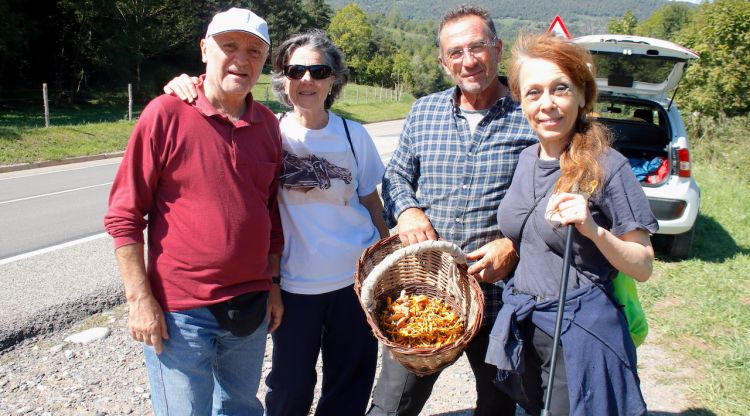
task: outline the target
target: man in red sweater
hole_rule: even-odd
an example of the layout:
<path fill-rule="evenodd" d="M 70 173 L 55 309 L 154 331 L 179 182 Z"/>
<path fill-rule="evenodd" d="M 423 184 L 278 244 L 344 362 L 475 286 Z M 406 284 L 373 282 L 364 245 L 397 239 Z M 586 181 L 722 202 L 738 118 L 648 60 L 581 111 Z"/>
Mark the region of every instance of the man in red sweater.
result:
<path fill-rule="evenodd" d="M 279 262 L 283 239 L 276 200 L 282 152 L 278 122 L 270 110 L 254 101 L 250 92 L 257 81 L 271 46 L 266 22 L 248 10 L 234 8 L 215 15 L 200 46 L 206 72 L 201 78 L 198 98 L 190 104 L 166 95 L 155 98 L 144 110 L 132 134 L 110 194 L 110 205 L 104 221 L 107 232 L 113 237 L 129 310 L 129 332 L 134 339 L 143 343 L 155 415 L 210 414 L 263 414 L 263 407 L 256 397 L 267 335 L 279 325 L 283 312 L 278 282 Z M 148 267 L 144 261 L 144 229 L 148 226 Z"/>

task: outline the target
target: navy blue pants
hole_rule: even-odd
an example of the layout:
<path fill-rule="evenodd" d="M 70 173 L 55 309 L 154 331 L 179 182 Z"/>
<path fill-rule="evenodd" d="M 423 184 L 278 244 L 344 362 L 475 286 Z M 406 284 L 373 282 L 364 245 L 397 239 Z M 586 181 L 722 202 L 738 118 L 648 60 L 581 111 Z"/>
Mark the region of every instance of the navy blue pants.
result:
<path fill-rule="evenodd" d="M 351 285 L 342 289 L 320 295 L 301 295 L 282 291 L 284 314 L 280 327 L 273 333 L 273 351 L 271 371 L 266 380 L 268 390 L 265 398 L 267 416 L 294 415 L 307 415 L 312 403 L 317 376 L 315 367 L 318 355 L 322 350 L 323 374 L 321 396 L 316 409 L 315 415 L 364 415 L 374 380 L 377 357 L 377 342 L 372 333 Z"/>

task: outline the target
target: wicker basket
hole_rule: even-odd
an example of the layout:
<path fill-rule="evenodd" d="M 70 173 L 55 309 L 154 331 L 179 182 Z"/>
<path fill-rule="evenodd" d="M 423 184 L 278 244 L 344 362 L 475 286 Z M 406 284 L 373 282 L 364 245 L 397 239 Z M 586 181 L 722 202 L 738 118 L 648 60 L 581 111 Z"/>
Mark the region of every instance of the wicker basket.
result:
<path fill-rule="evenodd" d="M 466 259 L 460 248 L 454 244 L 443 241 L 428 241 L 403 247 L 397 235 L 376 242 L 366 250 L 359 259 L 355 279 L 355 290 L 376 338 L 388 348 L 394 357 L 406 368 L 418 375 L 432 374 L 448 366 L 457 360 L 468 342 L 475 336 L 482 322 L 484 301 L 481 289 L 475 279 L 467 275 Z M 436 348 L 410 348 L 390 341 L 380 327 L 379 317 L 386 305 L 387 296 L 395 300 L 403 289 L 410 294 L 427 295 L 441 300 L 450 306 L 464 322 L 465 332 L 455 342 Z"/>

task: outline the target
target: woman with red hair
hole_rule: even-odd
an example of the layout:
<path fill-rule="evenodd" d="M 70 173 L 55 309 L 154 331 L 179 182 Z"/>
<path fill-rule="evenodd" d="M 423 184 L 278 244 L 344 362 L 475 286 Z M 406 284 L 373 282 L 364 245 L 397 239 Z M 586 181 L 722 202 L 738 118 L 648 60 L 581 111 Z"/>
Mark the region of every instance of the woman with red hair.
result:
<path fill-rule="evenodd" d="M 509 393 L 531 414 L 540 414 L 551 365 L 555 317 L 557 313 L 565 237 L 564 225 L 575 224 L 563 325 L 549 410 L 551 415 L 643 415 L 646 411 L 637 376 L 635 347 L 630 337 L 626 320 L 613 295 L 612 282 L 619 270 L 642 282 L 651 276 L 654 255 L 649 236 L 659 228 L 642 189 L 632 173 L 627 159 L 609 146 L 611 136 L 605 127 L 587 117 L 593 108 L 597 95 L 591 56 L 583 47 L 551 34 L 520 36 L 514 45 L 508 71 L 509 86 L 540 141 L 522 152 L 512 183 L 498 210 L 499 225 L 504 235 L 512 240 L 519 255 L 519 263 L 503 295 L 504 304 L 493 329 L 486 361 L 499 367 L 498 385 Z"/>

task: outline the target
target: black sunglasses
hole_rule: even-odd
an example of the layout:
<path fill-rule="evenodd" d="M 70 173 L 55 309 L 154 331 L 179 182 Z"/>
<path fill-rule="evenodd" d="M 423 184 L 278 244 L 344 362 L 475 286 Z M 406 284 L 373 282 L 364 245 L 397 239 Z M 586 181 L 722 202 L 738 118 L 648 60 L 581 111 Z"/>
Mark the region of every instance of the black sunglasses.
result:
<path fill-rule="evenodd" d="M 328 65 L 319 64 L 321 65 L 286 65 L 283 69 L 283 73 L 287 78 L 296 80 L 303 79 L 305 72 L 309 71 L 312 79 L 321 80 L 329 77 L 332 75 L 333 69 Z"/>

